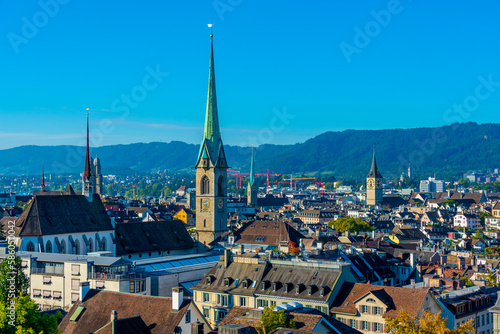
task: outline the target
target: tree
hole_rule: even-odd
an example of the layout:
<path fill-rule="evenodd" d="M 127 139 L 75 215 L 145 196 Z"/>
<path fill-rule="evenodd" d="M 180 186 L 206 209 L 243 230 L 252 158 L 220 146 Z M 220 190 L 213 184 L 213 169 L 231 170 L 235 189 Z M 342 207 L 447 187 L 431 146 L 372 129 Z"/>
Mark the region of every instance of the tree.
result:
<path fill-rule="evenodd" d="M 340 218 L 334 221 L 330 221 L 328 224 L 329 227 L 333 228 L 337 231 L 343 233 L 350 229 L 351 232 L 370 231 L 374 229 L 368 223 L 364 221 L 359 218 L 345 217 L 347 218 Z"/>
<path fill-rule="evenodd" d="M 262 334 L 267 334 L 275 329 L 280 327 L 285 328 L 295 329 L 296 325 L 294 321 L 288 318 L 286 313 L 283 309 L 275 313 L 272 308 L 266 307 L 263 311 L 261 316 L 262 328 L 257 328 L 258 332 Z"/>
<path fill-rule="evenodd" d="M 0 262 L 0 303 L 7 303 L 9 299 L 20 296 L 22 292 L 26 292 L 29 287 L 29 280 L 24 273 L 22 269 L 22 262 L 20 258 L 12 254 L 10 254 Z"/>
<path fill-rule="evenodd" d="M 439 314 L 433 314 L 429 311 L 426 311 L 423 316 L 412 315 L 405 310 L 401 310 L 396 318 L 386 318 L 387 329 L 385 330 L 387 333 L 402 334 L 462 334 L 475 333 L 475 330 L 472 318 L 463 324 L 454 329 L 450 329 L 446 327 L 446 319 Z"/>
<path fill-rule="evenodd" d="M 22 295 L 11 300 L 12 303 L 0 302 L 0 333 L 9 334 L 55 334 L 60 333 L 58 329 L 58 323 L 57 319 L 62 317 L 61 312 L 51 315 L 42 315 L 38 309 L 38 305 L 26 295 L 22 293 Z"/>

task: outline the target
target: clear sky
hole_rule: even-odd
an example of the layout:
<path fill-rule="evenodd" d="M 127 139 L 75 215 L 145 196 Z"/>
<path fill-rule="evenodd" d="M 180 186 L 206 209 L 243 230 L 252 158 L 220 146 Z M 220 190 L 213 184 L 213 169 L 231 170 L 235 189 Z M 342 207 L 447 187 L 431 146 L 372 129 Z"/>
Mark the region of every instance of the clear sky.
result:
<path fill-rule="evenodd" d="M 302 142 L 323 132 L 350 129 L 376 129 L 439 126 L 457 121 L 498 122 L 500 106 L 500 4 L 499 0 L 469 1 L 436 1 L 412 0 L 391 1 L 204 0 L 154 1 L 0 0 L 0 149 L 30 144 L 42 145 L 83 144 L 86 107 L 91 107 L 92 146 L 174 140 L 196 143 L 201 141 L 207 87 L 210 41 L 208 23 L 214 23 L 215 65 L 220 122 L 225 144 L 243 145 L 278 144 Z"/>

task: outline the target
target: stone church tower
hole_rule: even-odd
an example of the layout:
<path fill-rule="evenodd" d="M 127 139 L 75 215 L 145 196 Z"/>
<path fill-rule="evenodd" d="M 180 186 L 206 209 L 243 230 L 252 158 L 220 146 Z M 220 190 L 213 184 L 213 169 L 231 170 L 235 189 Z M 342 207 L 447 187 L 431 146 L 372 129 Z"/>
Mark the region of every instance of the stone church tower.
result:
<path fill-rule="evenodd" d="M 383 182 L 383 178 L 377 167 L 375 155 L 374 151 L 372 162 L 371 169 L 367 177 L 367 205 L 371 206 L 379 204 L 383 201 L 383 188 L 382 190 Z"/>
<path fill-rule="evenodd" d="M 227 231 L 227 171 L 228 167 L 225 155 L 219 126 L 216 93 L 214 66 L 213 43 L 213 35 L 211 35 L 211 49 L 209 71 L 207 102 L 203 137 L 196 165 L 195 164 L 196 172 L 196 228 L 197 240 L 206 247 L 215 239 Z"/>

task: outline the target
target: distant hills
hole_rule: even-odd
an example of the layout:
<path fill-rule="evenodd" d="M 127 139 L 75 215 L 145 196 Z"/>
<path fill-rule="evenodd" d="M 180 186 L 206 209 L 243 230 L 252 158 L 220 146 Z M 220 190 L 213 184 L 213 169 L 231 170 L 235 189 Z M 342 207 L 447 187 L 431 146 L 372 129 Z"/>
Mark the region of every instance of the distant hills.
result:
<path fill-rule="evenodd" d="M 377 162 L 380 170 L 384 177 L 393 178 L 408 170 L 410 162 L 415 175 L 432 176 L 435 172 L 438 177 L 458 177 L 464 172 L 475 170 L 486 170 L 500 167 L 500 124 L 478 124 L 469 122 L 434 128 L 395 129 L 381 130 L 347 130 L 339 132 L 327 132 L 301 143 L 290 145 L 262 145 L 255 150 L 255 170 L 269 169 L 277 173 L 298 175 L 305 174 L 333 175 L 338 178 L 361 180 L 369 173 L 372 155 L 372 148 L 375 144 Z M 106 146 L 91 149 L 92 157 L 98 155 L 101 160 L 103 174 L 164 171 L 188 172 L 195 163 L 199 148 L 197 145 L 174 141 L 169 143 L 156 142 Z M 46 173 L 80 173 L 83 169 L 85 148 L 73 146 L 22 146 L 10 149 L 0 150 L 0 174 L 40 174 L 43 161 Z M 248 173 L 251 148 L 225 145 L 226 158 L 232 168 Z"/>

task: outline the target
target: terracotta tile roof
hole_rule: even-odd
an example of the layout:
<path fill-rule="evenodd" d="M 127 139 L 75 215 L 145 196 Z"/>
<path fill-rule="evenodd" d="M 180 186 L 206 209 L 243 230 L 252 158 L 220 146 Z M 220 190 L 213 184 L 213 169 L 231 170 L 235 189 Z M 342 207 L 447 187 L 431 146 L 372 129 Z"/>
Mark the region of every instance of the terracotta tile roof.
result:
<path fill-rule="evenodd" d="M 110 320 L 111 311 L 116 310 L 119 319 L 135 317 L 139 316 L 150 330 L 151 333 L 174 333 L 175 327 L 179 324 L 190 303 L 185 302 L 178 312 L 172 312 L 172 299 L 163 297 L 155 297 L 90 289 L 82 304 L 78 302 L 74 304 L 59 326 L 59 329 L 65 334 L 86 334 L 94 332 L 108 324 Z M 70 317 L 76 310 L 78 306 L 83 306 L 85 309 L 77 321 L 71 322 Z"/>
<path fill-rule="evenodd" d="M 116 252 L 117 256 L 121 256 L 125 254 L 155 251 L 178 250 L 187 250 L 193 248 L 194 242 L 187 231 L 183 222 L 179 220 L 169 220 L 171 221 L 159 220 L 161 221 L 141 222 L 118 223 L 115 225 L 116 241 Z"/>
<path fill-rule="evenodd" d="M 417 314 L 420 310 L 429 292 L 429 289 L 413 289 L 397 287 L 380 286 L 368 284 L 352 283 L 344 283 L 339 293 L 335 299 L 330 310 L 333 313 L 342 313 L 357 314 L 355 302 L 369 293 L 372 293 L 385 302 L 389 309 L 383 316 L 394 317 L 398 314 L 401 309 L 404 309 L 411 314 Z"/>
<path fill-rule="evenodd" d="M 109 216 L 108 216 L 99 196 L 95 194 L 92 203 L 88 201 L 85 196 L 77 195 L 65 195 L 35 196 L 28 206 L 16 222 L 16 235 L 27 236 L 49 235 L 58 234 L 102 231 L 113 230 Z"/>

